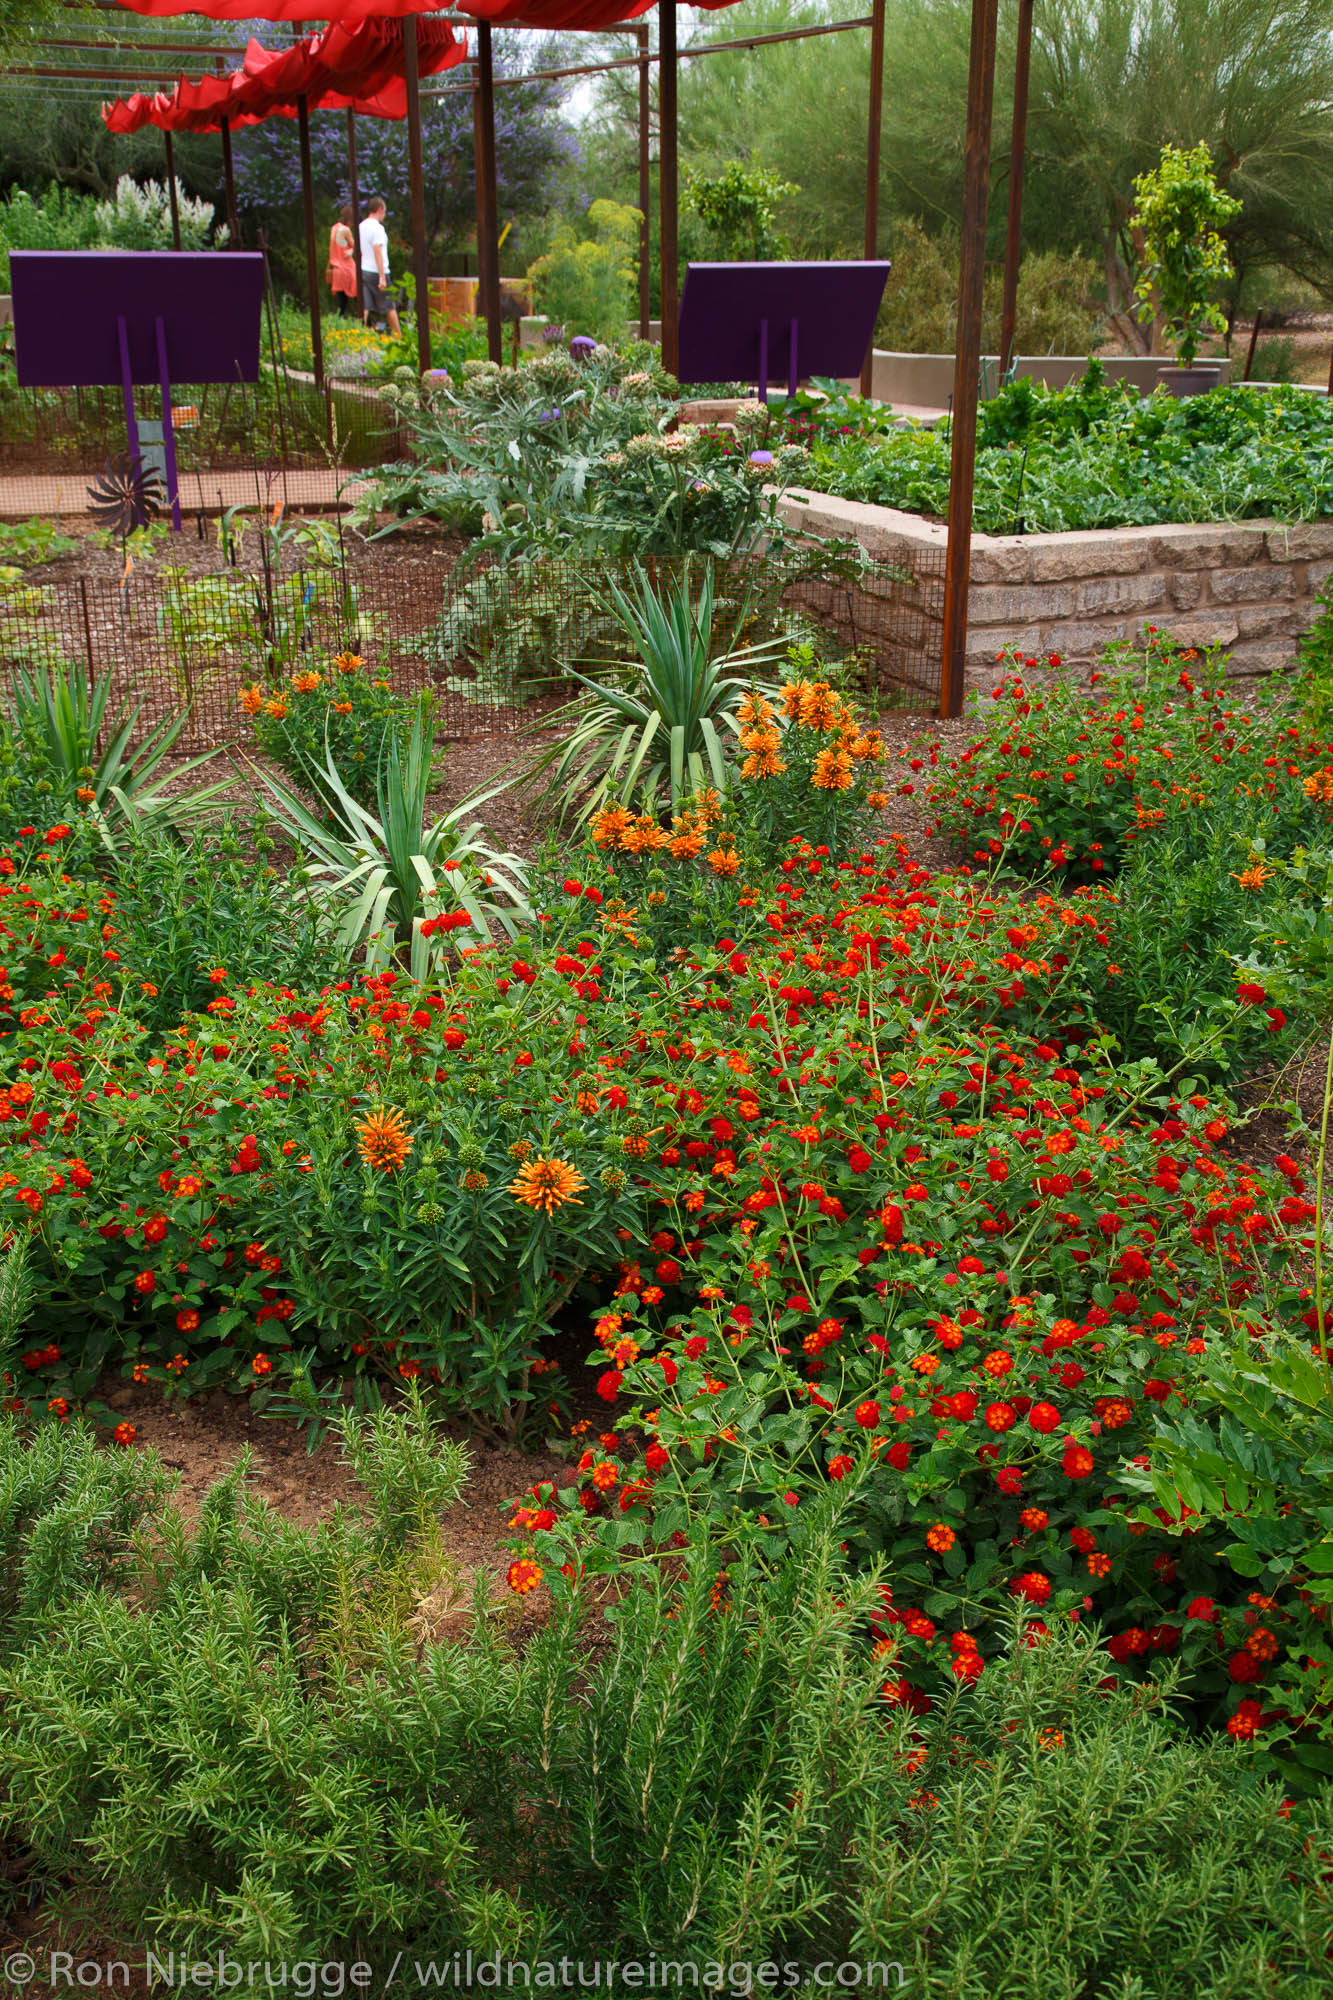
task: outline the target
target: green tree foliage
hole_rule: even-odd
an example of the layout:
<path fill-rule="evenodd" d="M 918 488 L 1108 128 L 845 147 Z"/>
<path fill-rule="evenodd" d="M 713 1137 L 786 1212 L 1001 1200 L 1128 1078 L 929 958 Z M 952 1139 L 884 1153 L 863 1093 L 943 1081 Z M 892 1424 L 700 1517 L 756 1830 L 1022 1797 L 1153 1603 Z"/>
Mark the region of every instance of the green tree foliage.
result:
<path fill-rule="evenodd" d="M 957 232 L 948 228 L 933 236 L 911 219 L 896 222 L 888 248 L 893 263 L 875 329 L 876 346 L 899 352 L 951 352 L 956 328 L 959 254 Z M 1096 345 L 1102 317 L 1100 269 L 1095 258 L 1043 250 L 1025 255 L 1020 268 L 1016 351 L 1021 354 L 1089 355 Z M 998 351 L 1002 300 L 1002 270 L 997 263 L 987 271 L 984 291 L 982 340 L 985 351 Z"/>
<path fill-rule="evenodd" d="M 32 193 L 55 184 L 111 200 L 121 175 L 164 178 L 163 135 L 151 128 L 126 138 L 111 134 L 103 123 L 95 96 L 80 91 L 42 93 L 15 80 L 0 93 L 0 190 L 24 189 Z M 219 143 L 215 135 L 179 134 L 175 141 L 176 174 L 191 196 L 212 199 L 220 193 L 221 175 Z M 14 61 L 32 60 L 11 50 Z M 6 2 L 0 0 L 0 17 Z"/>
<path fill-rule="evenodd" d="M 1135 314 L 1132 288 L 1138 258 L 1130 225 L 1136 176 L 1156 166 L 1163 143 L 1210 146 L 1220 183 L 1245 206 L 1223 231 L 1235 275 L 1228 304 L 1273 266 L 1333 292 L 1328 215 L 1333 206 L 1333 41 L 1325 0 L 1092 0 L 1074 9 L 1057 0 L 1037 0 L 1025 178 L 1024 241 L 1029 250 L 1095 254 L 1102 264 L 1119 333 L 1146 352 L 1150 336 Z M 682 154 L 706 175 L 744 158 L 800 184 L 800 193 L 784 199 L 777 221 L 799 255 L 861 254 L 864 215 L 868 37 L 849 32 L 684 63 L 680 83 Z M 970 10 L 965 0 L 888 0 L 880 248 L 891 250 L 900 221 L 911 218 L 933 235 L 960 220 Z M 632 69 L 607 78 L 589 148 L 601 189 L 635 186 L 636 81 Z M 990 255 L 1002 252 L 1016 10 L 1001 9 L 994 115 Z M 700 41 L 765 32 L 833 19 L 832 6 L 747 0 L 695 32 Z"/>
<path fill-rule="evenodd" d="M 767 169 L 733 160 L 715 177 L 687 170 L 684 192 L 684 208 L 698 217 L 711 237 L 717 256 L 727 260 L 761 260 L 779 258 L 786 254 L 786 240 L 776 228 L 776 216 L 782 199 L 800 193 L 799 187 Z"/>
<path fill-rule="evenodd" d="M 1167 144 L 1158 168 L 1135 179 L 1136 206 L 1130 225 L 1143 235 L 1144 257 L 1134 296 L 1159 314 L 1165 336 L 1175 344 L 1182 367 L 1191 368 L 1204 331 L 1225 329 L 1225 322 L 1215 303 L 1216 288 L 1233 273 L 1219 229 L 1241 211 L 1243 203 L 1219 189 L 1206 143 L 1186 151 Z"/>

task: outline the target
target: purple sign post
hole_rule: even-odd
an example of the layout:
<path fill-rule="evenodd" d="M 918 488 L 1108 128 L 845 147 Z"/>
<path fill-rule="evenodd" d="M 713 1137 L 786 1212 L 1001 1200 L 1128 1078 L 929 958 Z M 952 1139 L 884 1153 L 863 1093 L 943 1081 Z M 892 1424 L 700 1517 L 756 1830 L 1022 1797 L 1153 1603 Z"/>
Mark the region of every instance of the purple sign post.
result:
<path fill-rule="evenodd" d="M 202 252 L 13 252 L 10 261 L 18 384 L 25 387 L 121 386 L 125 401 L 128 449 L 132 460 L 140 454 L 133 385 L 156 382 L 161 390 L 163 442 L 174 529 L 181 527 L 170 382 L 203 383 L 255 382 L 258 378 L 263 275 L 263 254 Z"/>
<path fill-rule="evenodd" d="M 756 380 L 760 400 L 766 402 L 769 373 L 785 367 L 789 394 L 795 394 L 800 381 L 815 376 L 846 378 L 859 376 L 871 339 L 890 265 L 885 259 L 813 262 L 705 263 L 688 266 L 680 307 L 677 379 L 683 384 L 716 380 Z"/>

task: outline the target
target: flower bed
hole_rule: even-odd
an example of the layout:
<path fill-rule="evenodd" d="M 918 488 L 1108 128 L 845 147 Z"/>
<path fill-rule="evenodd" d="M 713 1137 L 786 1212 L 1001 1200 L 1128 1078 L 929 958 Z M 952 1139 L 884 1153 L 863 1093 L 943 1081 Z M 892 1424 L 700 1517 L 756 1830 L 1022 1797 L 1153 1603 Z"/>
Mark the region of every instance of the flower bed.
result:
<path fill-rule="evenodd" d="M 709 1526 L 773 1564 L 830 1503 L 852 1557 L 889 1566 L 874 1626 L 889 1700 L 917 1710 L 996 1655 L 1011 1607 L 1105 1621 L 1122 1672 L 1180 1656 L 1198 1713 L 1300 1748 L 1324 1692 L 1321 1590 L 1300 1562 L 1258 1571 L 1231 1562 L 1225 1532 L 1149 1504 L 1162 1424 L 1219 1415 L 1218 1371 L 1321 1338 L 1305 1272 L 1313 1209 L 1300 1165 L 1245 1166 L 1232 1148 L 1233 1112 L 1205 1078 L 1287 1026 L 1259 978 L 1203 967 L 1186 1001 L 1201 1017 L 1186 1043 L 1148 1030 L 1142 1059 L 1116 1065 L 1102 1029 L 1119 982 L 1147 976 L 1130 913 L 1100 880 L 1173 822 L 1181 839 L 1215 815 L 1273 858 L 1316 836 L 1333 790 L 1327 754 L 1282 714 L 1243 721 L 1167 647 L 1143 662 L 1139 713 L 1116 697 L 1091 718 L 1012 699 L 982 747 L 932 778 L 938 808 L 985 832 L 986 860 L 1035 858 L 1093 878 L 1032 891 L 968 872 L 932 877 L 895 844 L 846 845 L 883 750 L 827 685 L 799 682 L 744 709 L 735 799 L 683 806 L 672 825 L 613 806 L 594 821 L 587 846 L 535 883 L 536 931 L 502 947 L 479 941 L 465 908 L 433 918 L 429 977 L 343 977 L 301 991 L 209 966 L 206 1003 L 179 1023 L 117 934 L 117 899 L 48 870 L 61 830 L 8 864 L 5 1001 L 17 1072 L 1 1103 L 12 1215 L 27 1226 L 42 1300 L 18 1373 L 25 1408 L 63 1418 L 109 1362 L 183 1392 L 222 1382 L 276 1387 L 313 1366 L 432 1384 L 451 1406 L 510 1426 L 559 1415 L 562 1392 L 541 1344 L 559 1310 L 592 1313 L 608 1426 L 564 1487 L 533 1492 L 518 1510 L 513 1588 L 571 1593 L 582 1574 L 690 1543 Z M 1146 827 L 1152 763 L 1175 768 Z M 825 840 L 784 837 L 799 813 Z M 1106 762 L 1093 729 L 1126 738 Z"/>

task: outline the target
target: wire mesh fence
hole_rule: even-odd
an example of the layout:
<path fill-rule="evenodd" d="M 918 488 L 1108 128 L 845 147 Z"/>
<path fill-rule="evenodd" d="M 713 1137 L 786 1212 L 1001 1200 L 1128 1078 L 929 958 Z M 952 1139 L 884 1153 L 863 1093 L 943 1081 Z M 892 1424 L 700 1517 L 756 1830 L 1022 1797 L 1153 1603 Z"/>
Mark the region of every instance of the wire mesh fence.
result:
<path fill-rule="evenodd" d="M 330 472 L 329 502 L 346 473 L 398 457 L 405 450 L 391 409 L 363 387 L 328 383 L 321 392 L 307 376 L 265 371 L 257 383 L 172 385 L 173 430 L 183 511 L 216 511 L 218 504 L 232 504 L 236 474 L 254 474 L 273 498 L 292 499 L 285 483 L 301 473 Z M 86 511 L 88 483 L 127 450 L 123 393 L 116 388 L 24 389 L 0 374 L 0 511 L 13 518 L 28 514 L 71 515 Z M 161 423 L 161 394 L 155 385 L 136 387 L 136 414 L 148 423 Z"/>
<path fill-rule="evenodd" d="M 242 686 L 271 684 L 351 650 L 401 693 L 431 689 L 441 735 L 455 739 L 514 731 L 533 725 L 578 690 L 568 666 L 594 675 L 626 650 L 606 593 L 617 573 L 585 562 L 529 556 L 489 567 L 428 557 L 317 564 L 284 572 L 132 573 L 119 584 L 104 577 L 17 583 L 0 590 L 0 679 L 56 661 L 112 683 L 113 699 L 138 705 L 143 728 L 183 711 L 182 753 L 245 745 L 251 733 L 238 699 Z M 848 662 L 874 705 L 926 708 L 938 699 L 944 569 L 934 556 L 879 563 L 838 575 L 755 556 L 712 565 L 717 643 L 744 645 L 775 637 Z M 701 588 L 705 566 L 697 560 L 682 573 Z"/>

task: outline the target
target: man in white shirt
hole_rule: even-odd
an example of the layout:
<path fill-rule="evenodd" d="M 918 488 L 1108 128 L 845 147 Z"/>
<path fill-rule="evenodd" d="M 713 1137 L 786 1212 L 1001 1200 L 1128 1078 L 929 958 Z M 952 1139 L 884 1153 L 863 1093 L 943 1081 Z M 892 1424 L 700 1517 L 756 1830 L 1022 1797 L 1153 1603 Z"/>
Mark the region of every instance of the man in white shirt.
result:
<path fill-rule="evenodd" d="M 400 333 L 398 314 L 389 297 L 388 235 L 385 227 L 386 203 L 382 197 L 374 196 L 369 199 L 365 215 L 359 225 L 360 259 L 363 315 L 366 325 L 373 325 L 377 319 L 385 319 L 391 336 L 398 338 Z"/>

